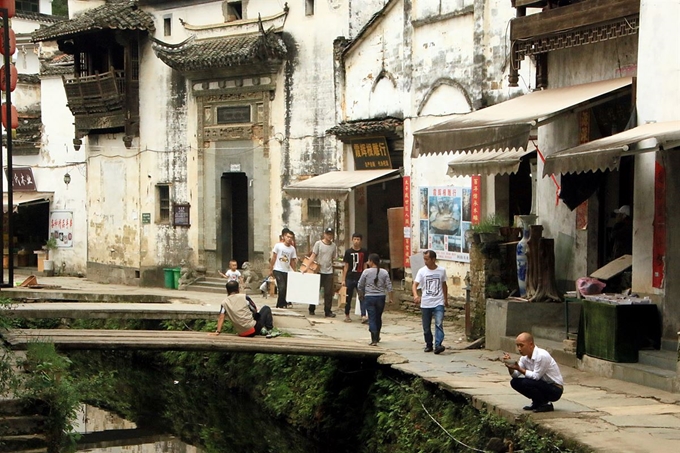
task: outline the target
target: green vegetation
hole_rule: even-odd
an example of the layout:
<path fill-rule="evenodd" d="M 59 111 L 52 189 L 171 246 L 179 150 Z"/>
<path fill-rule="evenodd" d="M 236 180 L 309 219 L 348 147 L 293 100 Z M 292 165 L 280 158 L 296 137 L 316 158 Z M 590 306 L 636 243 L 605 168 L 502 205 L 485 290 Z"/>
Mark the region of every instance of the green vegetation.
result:
<path fill-rule="evenodd" d="M 15 371 L 16 365 L 13 354 L 6 347 L 4 343 L 0 341 L 0 396 L 5 396 L 10 395 L 20 386 L 20 379 Z M 6 310 L 11 310 L 12 306 L 12 302 L 8 299 L 4 298 L 0 298 L 0 331 L 14 327 L 16 321 L 4 315 Z"/>
<path fill-rule="evenodd" d="M 68 0 L 52 0 L 52 15 L 59 16 L 68 17 Z"/>
<path fill-rule="evenodd" d="M 509 288 L 504 283 L 500 282 L 495 282 L 487 285 L 486 288 L 486 293 L 488 297 L 499 299 L 503 299 L 509 296 Z"/>
<path fill-rule="evenodd" d="M 500 226 L 506 226 L 507 222 L 504 222 L 502 218 L 498 215 L 494 213 L 489 214 L 483 219 L 478 224 L 470 226 L 470 230 L 476 233 L 498 233 Z"/>
<path fill-rule="evenodd" d="M 542 432 L 529 421 L 523 420 L 514 425 L 493 414 L 475 409 L 464 395 L 442 390 L 435 385 L 369 361 L 321 357 L 193 352 L 97 351 L 69 353 L 68 359 L 57 354 L 52 345 L 32 344 L 26 366 L 31 372 L 25 395 L 46 402 L 51 418 L 50 429 L 65 434 L 51 451 L 69 451 L 75 438 L 71 428 L 78 402 L 84 401 L 114 412 L 142 427 L 173 433 L 188 443 L 201 446 L 206 452 L 221 453 L 238 450 L 239 446 L 255 451 L 307 452 L 315 449 L 309 439 L 334 445 L 332 451 L 351 451 L 377 453 L 468 451 L 461 444 L 487 451 L 496 451 L 493 442 L 499 445 L 512 443 L 515 451 L 580 452 L 585 450 L 569 445 L 550 433 Z M 165 321 L 153 327 L 174 330 L 214 330 L 215 321 Z M 77 322 L 81 327 L 148 328 L 154 324 L 135 321 L 94 320 Z"/>

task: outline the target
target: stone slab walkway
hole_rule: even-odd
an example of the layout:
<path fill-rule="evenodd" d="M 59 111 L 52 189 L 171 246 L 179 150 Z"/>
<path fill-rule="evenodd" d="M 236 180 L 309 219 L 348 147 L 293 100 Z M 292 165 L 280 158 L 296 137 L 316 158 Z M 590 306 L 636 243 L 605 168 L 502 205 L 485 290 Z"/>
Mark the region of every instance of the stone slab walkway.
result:
<path fill-rule="evenodd" d="M 431 381 L 450 391 L 466 395 L 476 407 L 496 413 L 510 420 L 529 416 L 538 424 L 566 438 L 573 439 L 597 452 L 628 453 L 675 453 L 680 451 L 680 395 L 612 379 L 605 378 L 571 368 L 561 367 L 565 380 L 565 391 L 561 400 L 555 403 L 555 412 L 541 414 L 527 413 L 521 409 L 529 401 L 511 389 L 508 374 L 500 359 L 502 351 L 462 349 L 467 345 L 460 327 L 445 322 L 447 350 L 439 355 L 423 352 L 423 339 L 419 317 L 397 312 L 386 312 L 383 321 L 382 339 L 378 348 L 388 351 L 379 360 L 407 374 Z M 343 322 L 344 315 L 340 313 L 334 318 L 307 315 L 307 305 L 294 305 L 293 309 L 273 309 L 276 326 L 296 337 L 355 341 L 363 346 L 371 340 L 366 326 L 359 323 L 356 316 L 352 323 Z M 174 304 L 193 304 L 205 307 L 199 310 L 213 311 L 216 315 L 223 295 L 148 288 L 135 288 L 119 285 L 102 285 L 83 279 L 65 277 L 39 278 L 40 283 L 58 285 L 71 291 L 98 294 L 105 293 L 156 294 L 171 297 Z M 274 305 L 276 300 L 254 297 L 256 304 Z"/>

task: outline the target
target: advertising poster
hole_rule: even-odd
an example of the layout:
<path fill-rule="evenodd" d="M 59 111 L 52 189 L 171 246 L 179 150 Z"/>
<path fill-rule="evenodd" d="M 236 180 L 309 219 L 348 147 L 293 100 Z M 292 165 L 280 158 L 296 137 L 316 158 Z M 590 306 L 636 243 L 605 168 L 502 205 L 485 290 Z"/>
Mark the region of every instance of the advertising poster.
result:
<path fill-rule="evenodd" d="M 50 220 L 49 235 L 56 240 L 58 247 L 73 247 L 73 211 L 50 211 Z"/>
<path fill-rule="evenodd" d="M 445 186 L 443 187 L 419 187 L 419 220 L 420 234 L 418 239 L 420 251 L 430 249 L 436 251 L 438 259 L 463 262 L 469 262 L 469 247 L 465 239 L 465 231 L 470 228 L 471 220 L 471 187 Z"/>

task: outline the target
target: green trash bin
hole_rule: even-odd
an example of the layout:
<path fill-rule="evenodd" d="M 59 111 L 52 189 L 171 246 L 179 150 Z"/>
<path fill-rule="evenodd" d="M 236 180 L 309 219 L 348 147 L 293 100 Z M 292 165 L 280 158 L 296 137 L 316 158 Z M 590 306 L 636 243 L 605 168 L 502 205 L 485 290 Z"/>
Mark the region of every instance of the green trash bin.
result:
<path fill-rule="evenodd" d="M 174 284 L 174 273 L 172 268 L 165 268 L 163 269 L 164 273 L 164 278 L 165 288 L 172 289 L 175 287 Z"/>
<path fill-rule="evenodd" d="M 181 268 L 179 267 L 172 269 L 174 278 L 173 279 L 174 289 L 179 289 L 179 282 L 181 275 Z"/>

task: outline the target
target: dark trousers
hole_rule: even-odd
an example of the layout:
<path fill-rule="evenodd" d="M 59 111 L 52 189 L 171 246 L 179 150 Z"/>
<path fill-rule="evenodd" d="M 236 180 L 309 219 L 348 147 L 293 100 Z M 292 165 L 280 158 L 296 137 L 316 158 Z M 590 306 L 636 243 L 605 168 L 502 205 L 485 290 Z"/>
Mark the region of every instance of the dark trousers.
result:
<path fill-rule="evenodd" d="M 324 311 L 325 315 L 329 315 L 331 312 L 332 303 L 333 299 L 333 274 L 320 274 L 320 285 L 324 292 Z M 309 308 L 309 312 L 313 314 L 315 311 L 315 306 L 310 304 Z"/>
<path fill-rule="evenodd" d="M 358 279 L 353 279 L 347 278 L 345 283 L 346 289 L 346 296 L 345 315 L 349 317 L 351 310 L 351 303 L 354 297 L 355 291 L 358 285 Z M 366 310 L 363 302 L 360 302 L 361 315 L 364 316 L 366 315 Z"/>
<path fill-rule="evenodd" d="M 276 282 L 278 294 L 276 308 L 286 308 L 287 306 L 286 295 L 287 297 L 287 273 L 280 271 L 274 270 L 273 272 Z"/>
<path fill-rule="evenodd" d="M 558 401 L 561 397 L 564 389 L 556 385 L 542 380 L 537 380 L 526 378 L 511 378 L 511 384 L 512 388 L 529 399 L 531 399 L 534 405 L 542 405 L 551 402 Z"/>
<path fill-rule="evenodd" d="M 270 307 L 264 304 L 260 309 L 258 313 L 254 316 L 256 320 L 256 325 L 254 326 L 255 332 L 247 337 L 253 337 L 261 333 L 262 328 L 266 328 L 268 330 L 273 330 L 273 316 Z"/>

